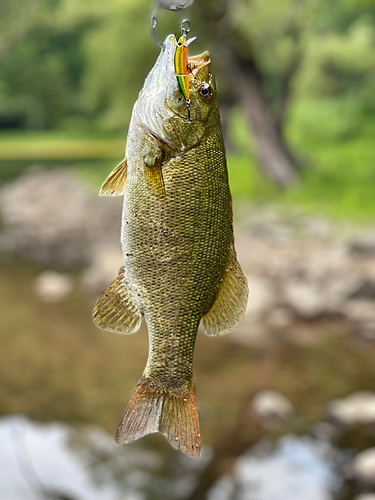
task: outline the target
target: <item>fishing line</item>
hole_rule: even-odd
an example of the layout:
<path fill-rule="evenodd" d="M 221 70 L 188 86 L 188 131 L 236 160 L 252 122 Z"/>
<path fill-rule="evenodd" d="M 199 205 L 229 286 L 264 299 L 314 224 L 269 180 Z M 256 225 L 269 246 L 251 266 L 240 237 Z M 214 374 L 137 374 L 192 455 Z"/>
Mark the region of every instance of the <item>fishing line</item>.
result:
<path fill-rule="evenodd" d="M 172 11 L 179 11 L 184 10 L 192 5 L 194 0 L 156 0 L 154 6 L 151 18 L 151 29 L 152 37 L 157 45 L 164 51 L 165 46 L 158 38 L 156 33 L 156 29 L 158 21 L 157 18 L 158 12 L 160 8 Z M 186 19 L 182 21 L 181 27 L 182 33 L 185 37 L 190 30 L 190 21 Z"/>

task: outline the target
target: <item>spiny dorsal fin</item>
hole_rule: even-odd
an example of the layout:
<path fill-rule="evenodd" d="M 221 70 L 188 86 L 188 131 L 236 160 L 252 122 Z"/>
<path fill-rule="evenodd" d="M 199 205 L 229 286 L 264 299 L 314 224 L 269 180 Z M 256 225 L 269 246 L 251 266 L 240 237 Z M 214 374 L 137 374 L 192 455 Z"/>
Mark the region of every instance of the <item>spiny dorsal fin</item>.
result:
<path fill-rule="evenodd" d="M 208 335 L 220 335 L 228 332 L 237 326 L 242 320 L 246 310 L 248 297 L 248 287 L 247 280 L 237 260 L 233 244 L 232 243 L 225 274 L 214 303 L 206 315 L 202 318 L 202 325 L 204 333 Z"/>
<path fill-rule="evenodd" d="M 126 183 L 127 173 L 127 159 L 125 158 L 110 174 L 103 184 L 100 191 L 99 196 L 119 196 L 124 194 L 125 187 Z"/>
<path fill-rule="evenodd" d="M 104 293 L 99 298 L 93 312 L 93 319 L 96 325 L 101 328 L 108 331 L 128 334 L 136 332 L 140 328 L 142 315 L 135 303 L 127 286 L 124 279 L 125 273 L 125 267 L 120 268 L 118 276 Z"/>

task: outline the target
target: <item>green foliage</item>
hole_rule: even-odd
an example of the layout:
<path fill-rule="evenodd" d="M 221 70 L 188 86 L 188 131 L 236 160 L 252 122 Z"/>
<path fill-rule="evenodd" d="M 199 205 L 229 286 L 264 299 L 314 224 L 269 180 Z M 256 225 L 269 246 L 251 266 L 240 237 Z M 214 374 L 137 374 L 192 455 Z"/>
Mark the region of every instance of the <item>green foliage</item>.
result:
<path fill-rule="evenodd" d="M 305 159 L 306 168 L 301 174 L 301 182 L 287 190 L 280 190 L 269 184 L 261 175 L 254 162 L 252 148 L 246 140 L 249 134 L 242 112 L 236 109 L 232 116 L 231 130 L 234 132 L 231 139 L 237 146 L 237 152 L 228 154 L 229 177 L 234 198 L 250 199 L 257 203 L 267 203 L 271 201 L 278 204 L 282 210 L 297 207 L 310 214 L 322 214 L 338 219 L 348 219 L 361 222 L 368 222 L 375 219 L 374 187 L 375 183 L 375 144 L 374 140 L 375 130 L 375 117 L 363 123 L 359 121 L 355 130 L 351 127 L 354 122 L 350 101 L 317 100 L 300 102 L 292 108 L 286 130 L 288 139 L 296 151 L 302 153 Z"/>
<path fill-rule="evenodd" d="M 118 130 L 125 130 L 125 125 L 129 124 L 132 108 L 146 76 L 157 56 L 158 51 L 150 39 L 150 13 L 147 4 L 138 0 L 130 0 L 118 5 L 115 1 L 106 3 L 106 7 L 96 28 L 87 34 L 84 41 L 86 64 L 83 82 L 84 95 L 92 110 L 98 111 L 98 126 L 103 129 Z"/>
<path fill-rule="evenodd" d="M 73 114 L 81 111 L 78 94 L 82 57 L 77 49 L 79 33 L 56 33 L 49 27 L 31 29 L 27 38 L 16 45 L 12 51 L 5 56 L 0 65 L 0 113 L 2 124 L 19 125 L 32 129 L 46 129 L 58 126 L 67 114 Z"/>
<path fill-rule="evenodd" d="M 146 75 L 155 60 L 158 50 L 149 37 L 151 2 L 144 0 L 107 0 L 107 2 L 78 0 L 4 0 L 1 5 L 0 66 L 0 125 L 39 129 L 64 128 L 93 128 L 123 132 L 129 121 L 132 107 Z M 248 42 L 241 50 L 252 50 L 263 72 L 265 87 L 276 112 L 281 110 L 286 75 L 292 70 L 298 69 L 291 82 L 293 100 L 344 95 L 364 113 L 372 113 L 375 108 L 375 45 L 374 40 L 375 4 L 366 0 L 339 0 L 333 4 L 320 0 L 270 0 L 266 3 L 261 0 L 240 0 L 233 4 L 230 14 L 230 23 L 233 29 L 239 30 Z M 204 49 L 209 42 L 204 31 L 204 21 L 194 9 L 192 14 L 199 38 L 195 45 L 197 50 Z M 180 18 L 161 14 L 160 36 L 178 29 Z M 211 47 L 215 67 L 222 93 L 227 84 L 226 70 L 215 56 L 215 47 Z M 25 11 L 29 13 L 33 5 L 34 12 L 27 21 L 22 15 Z M 17 33 L 24 34 L 16 44 Z"/>
<path fill-rule="evenodd" d="M 24 35 L 15 43 L 11 43 L 14 30 L 7 35 L 8 45 L 2 40 L 6 48 L 0 54 L 0 128 L 14 127 L 32 129 L 48 129 L 60 127 L 66 119 L 88 116 L 81 98 L 81 77 L 84 66 L 83 54 L 81 48 L 82 35 L 90 27 L 90 17 L 78 23 L 67 25 L 66 20 L 62 21 L 58 14 L 59 0 L 31 0 L 30 4 L 38 4 L 39 8 L 30 17 L 26 26 L 24 22 Z M 18 13 L 21 18 L 24 11 L 24 0 L 14 0 L 13 9 L 6 10 L 5 21 L 12 25 L 12 18 Z"/>
<path fill-rule="evenodd" d="M 247 40 L 241 50 L 252 50 L 261 71 L 268 97 L 277 116 L 281 116 L 283 106 L 287 107 L 283 135 L 296 152 L 310 167 L 303 171 L 300 184 L 286 193 L 279 192 L 264 180 L 256 166 L 252 133 L 241 112 L 234 110 L 229 130 L 230 140 L 237 148 L 228 152 L 229 170 L 234 195 L 259 201 L 271 199 L 286 204 L 297 203 L 312 211 L 324 211 L 335 216 L 375 216 L 373 197 L 375 147 L 373 138 L 375 129 L 375 2 L 371 0 L 339 0 L 332 2 L 321 0 L 239 0 L 231 4 L 229 24 Z M 131 110 L 145 77 L 156 58 L 158 51 L 150 36 L 151 0 L 20 0 L 2 0 L 0 7 L 0 128 L 17 127 L 24 130 L 70 131 L 70 138 L 82 139 L 99 137 L 112 138 L 123 137 L 131 115 Z M 211 45 L 198 9 L 190 12 L 194 34 L 199 36 L 193 46 L 195 51 L 210 49 L 221 96 L 225 95 L 228 79 L 217 48 Z M 178 29 L 181 17 L 174 13 L 160 13 L 159 38 Z M 105 162 L 96 164 L 94 174 L 89 174 L 87 166 L 80 168 L 81 173 L 97 182 L 111 167 Z M 77 158 L 83 158 L 86 145 L 68 145 L 77 151 Z M 219 20 L 223 2 L 216 1 L 211 4 L 217 11 Z M 89 158 L 105 158 L 90 150 Z"/>

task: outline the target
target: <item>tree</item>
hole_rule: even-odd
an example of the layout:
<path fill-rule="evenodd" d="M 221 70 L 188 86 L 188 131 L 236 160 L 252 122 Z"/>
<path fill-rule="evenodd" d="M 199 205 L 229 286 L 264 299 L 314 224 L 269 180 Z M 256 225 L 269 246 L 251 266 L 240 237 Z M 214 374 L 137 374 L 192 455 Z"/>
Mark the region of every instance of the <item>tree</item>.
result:
<path fill-rule="evenodd" d="M 208 0 L 204 2 L 196 2 L 214 51 L 221 57 L 222 76 L 228 80 L 225 88 L 231 101 L 240 105 L 245 113 L 253 131 L 257 159 L 260 166 L 266 176 L 281 187 L 289 185 L 297 180 L 297 163 L 284 139 L 283 130 L 290 94 L 290 84 L 300 64 L 300 25 L 292 8 L 294 0 L 265 3 L 240 1 L 235 3 L 229 0 Z M 278 65 L 277 71 L 267 75 L 267 68 L 262 67 L 260 53 L 261 49 L 271 51 L 266 37 L 276 14 L 279 13 L 278 36 L 284 46 L 290 40 L 287 57 L 283 54 L 282 65 Z M 254 23 L 254 16 L 259 18 Z"/>
<path fill-rule="evenodd" d="M 0 57 L 25 35 L 34 21 L 39 5 L 39 0 L 2 0 L 0 4 Z"/>

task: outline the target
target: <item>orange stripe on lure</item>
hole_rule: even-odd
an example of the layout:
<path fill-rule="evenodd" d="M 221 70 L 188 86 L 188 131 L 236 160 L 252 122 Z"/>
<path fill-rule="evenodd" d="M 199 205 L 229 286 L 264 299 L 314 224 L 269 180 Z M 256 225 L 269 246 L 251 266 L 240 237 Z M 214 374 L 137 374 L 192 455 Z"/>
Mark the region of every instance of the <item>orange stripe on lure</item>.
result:
<path fill-rule="evenodd" d="M 188 117 L 190 120 L 190 105 L 189 82 L 188 54 L 188 50 L 187 48 L 190 43 L 196 39 L 192 38 L 186 41 L 186 36 L 182 35 L 179 39 L 177 45 L 175 56 L 175 71 L 178 83 L 187 104 L 188 110 Z"/>

